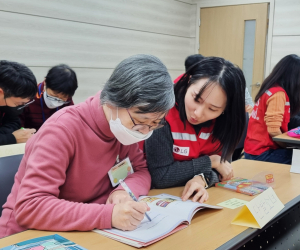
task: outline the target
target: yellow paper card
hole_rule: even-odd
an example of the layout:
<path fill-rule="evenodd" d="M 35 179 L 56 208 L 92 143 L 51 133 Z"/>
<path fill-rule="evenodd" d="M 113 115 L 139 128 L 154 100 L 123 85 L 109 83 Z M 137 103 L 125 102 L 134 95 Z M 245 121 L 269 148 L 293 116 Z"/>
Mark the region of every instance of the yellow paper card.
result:
<path fill-rule="evenodd" d="M 235 209 L 244 205 L 247 203 L 248 203 L 248 201 L 240 200 L 242 199 L 233 198 L 228 200 L 227 200 L 218 204 L 217 205 L 225 207 L 231 209 Z"/>
<path fill-rule="evenodd" d="M 284 206 L 277 196 L 271 187 L 265 191 L 249 202 L 245 205 L 233 220 L 230 224 L 240 225 L 255 228 L 261 228 L 265 225 L 280 211 L 284 208 Z"/>

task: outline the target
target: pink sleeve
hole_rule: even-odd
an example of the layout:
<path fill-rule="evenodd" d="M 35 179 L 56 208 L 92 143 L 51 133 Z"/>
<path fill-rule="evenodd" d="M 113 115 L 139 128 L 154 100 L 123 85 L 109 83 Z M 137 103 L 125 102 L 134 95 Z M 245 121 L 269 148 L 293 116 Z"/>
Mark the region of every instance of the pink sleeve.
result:
<path fill-rule="evenodd" d="M 67 129 L 61 125 L 56 124 L 55 128 L 50 126 L 46 126 L 36 134 L 38 138 L 29 150 L 30 154 L 29 156 L 25 154 L 26 160 L 22 163 L 26 165 L 26 171 L 19 188 L 15 206 L 15 216 L 19 225 L 24 227 L 42 230 L 59 231 L 69 231 L 73 230 L 86 231 L 94 229 L 111 228 L 111 221 L 113 205 L 102 205 L 93 203 L 91 204 L 67 201 L 59 198 L 60 191 L 59 189 L 64 183 L 66 179 L 66 174 L 69 164 L 72 164 L 72 157 L 76 149 L 75 144 L 72 137 Z"/>
<path fill-rule="evenodd" d="M 147 167 L 143 152 L 139 149 L 139 145 L 137 144 L 138 143 L 131 145 L 129 149 L 128 156 L 130 160 L 134 170 L 134 173 L 130 175 L 126 178 L 126 183 L 131 190 L 137 198 L 142 195 L 148 195 L 151 185 L 151 177 Z M 113 191 L 119 190 L 123 190 L 123 189 L 120 185 Z"/>

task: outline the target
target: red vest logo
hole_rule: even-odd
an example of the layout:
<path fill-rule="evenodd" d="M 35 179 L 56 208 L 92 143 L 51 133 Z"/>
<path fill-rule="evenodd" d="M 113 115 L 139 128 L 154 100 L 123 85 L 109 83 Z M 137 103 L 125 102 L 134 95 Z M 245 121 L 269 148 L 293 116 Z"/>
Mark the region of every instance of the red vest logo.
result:
<path fill-rule="evenodd" d="M 173 145 L 173 153 L 180 155 L 187 156 L 189 155 L 189 152 L 190 148 L 188 147 L 180 147 L 176 145 Z"/>

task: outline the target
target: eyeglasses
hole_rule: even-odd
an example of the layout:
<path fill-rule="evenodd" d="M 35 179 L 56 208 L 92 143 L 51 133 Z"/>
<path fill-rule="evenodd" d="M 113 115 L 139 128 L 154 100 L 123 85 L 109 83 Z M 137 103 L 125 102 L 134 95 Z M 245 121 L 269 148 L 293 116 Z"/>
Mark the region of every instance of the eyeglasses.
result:
<path fill-rule="evenodd" d="M 26 107 L 35 101 L 36 100 L 32 100 L 28 102 L 23 105 L 17 106 L 17 110 L 18 110 L 22 109 Z"/>
<path fill-rule="evenodd" d="M 126 109 L 134 125 L 132 128 L 132 130 L 139 131 L 137 130 L 142 130 L 146 128 L 150 129 L 148 130 L 150 131 L 158 129 L 163 127 L 166 123 L 165 119 L 164 118 L 156 125 L 151 125 L 153 126 L 146 124 L 136 124 L 133 119 L 128 109 Z"/>
<path fill-rule="evenodd" d="M 59 102 L 57 103 L 67 104 L 71 102 L 69 101 L 64 101 L 58 98 L 48 95 L 47 91 L 46 91 L 43 93 L 47 95 L 46 96 L 49 100 Z"/>

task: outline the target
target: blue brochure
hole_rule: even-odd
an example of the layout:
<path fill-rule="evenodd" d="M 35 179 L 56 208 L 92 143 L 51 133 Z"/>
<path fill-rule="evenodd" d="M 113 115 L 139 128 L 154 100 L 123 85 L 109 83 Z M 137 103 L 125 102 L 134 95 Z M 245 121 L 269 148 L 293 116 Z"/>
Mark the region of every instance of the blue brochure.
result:
<path fill-rule="evenodd" d="M 15 244 L 7 247 L 1 248 L 1 250 L 48 250 L 52 249 L 59 250 L 88 250 L 67 239 L 59 235 L 55 234 L 51 235 L 32 239 Z"/>

